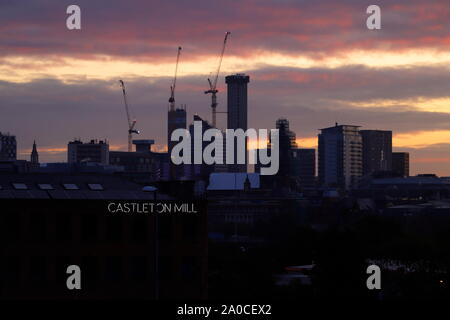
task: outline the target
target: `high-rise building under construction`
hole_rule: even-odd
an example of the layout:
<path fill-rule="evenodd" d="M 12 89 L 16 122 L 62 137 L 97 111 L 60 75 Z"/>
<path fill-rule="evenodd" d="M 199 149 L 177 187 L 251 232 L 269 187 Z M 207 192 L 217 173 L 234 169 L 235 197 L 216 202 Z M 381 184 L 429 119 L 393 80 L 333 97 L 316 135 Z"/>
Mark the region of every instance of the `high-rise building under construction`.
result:
<path fill-rule="evenodd" d="M 176 180 L 174 179 L 180 178 L 183 174 L 183 165 L 175 165 L 171 160 L 171 152 L 173 148 L 178 142 L 176 141 L 171 141 L 171 136 L 173 131 L 177 129 L 186 129 L 186 110 L 184 106 L 179 108 L 169 109 L 168 113 L 167 132 L 167 139 L 168 152 L 170 171 L 170 178 Z"/>

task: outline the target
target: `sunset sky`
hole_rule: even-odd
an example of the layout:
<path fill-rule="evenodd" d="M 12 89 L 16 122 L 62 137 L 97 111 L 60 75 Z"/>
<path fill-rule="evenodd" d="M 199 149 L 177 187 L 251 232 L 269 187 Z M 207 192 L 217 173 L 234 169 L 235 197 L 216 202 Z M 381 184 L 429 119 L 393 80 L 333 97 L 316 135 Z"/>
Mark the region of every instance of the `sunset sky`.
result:
<path fill-rule="evenodd" d="M 45 0 L 26 1 L 0 0 L 0 131 L 16 135 L 18 143 L 18 158 L 28 159 L 34 138 L 37 143 L 41 162 L 66 161 L 66 143 L 76 137 L 85 140 L 107 138 L 112 150 L 126 150 L 127 124 L 118 79 L 124 79 L 129 96 L 129 102 L 141 133 L 140 138 L 156 139 L 155 151 L 165 149 L 167 108 L 177 48 L 182 45 L 176 96 L 177 104 L 186 104 L 189 124 L 195 113 L 210 121 L 210 96 L 203 93 L 207 88 L 207 78 L 215 68 L 225 31 L 231 32 L 219 80 L 218 111 L 225 111 L 226 103 L 224 76 L 233 73 L 246 73 L 250 75 L 249 94 L 249 128 L 273 128 L 277 118 L 284 117 L 288 119 L 301 147 L 316 147 L 318 130 L 338 123 L 360 125 L 364 129 L 393 130 L 395 151 L 411 152 L 411 173 L 433 173 L 450 176 L 450 0 L 282 0 L 278 1 L 240 0 L 129 1 Z M 374 3 L 381 7 L 382 30 L 366 29 L 366 7 Z M 66 29 L 66 9 L 72 3 L 81 7 L 82 30 Z M 219 115 L 219 126 L 225 127 L 225 115 Z"/>

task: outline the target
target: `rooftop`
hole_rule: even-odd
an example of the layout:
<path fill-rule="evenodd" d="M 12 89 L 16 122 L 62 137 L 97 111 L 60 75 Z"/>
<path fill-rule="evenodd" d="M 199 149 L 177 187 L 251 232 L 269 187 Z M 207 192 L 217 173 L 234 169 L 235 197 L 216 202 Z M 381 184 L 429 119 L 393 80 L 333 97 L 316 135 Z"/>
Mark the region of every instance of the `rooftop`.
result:
<path fill-rule="evenodd" d="M 337 128 L 350 128 L 355 129 L 360 127 L 362 126 L 355 125 L 341 124 L 335 123 L 335 126 L 333 126 L 325 128 L 319 129 L 320 130 L 333 130 Z"/>
<path fill-rule="evenodd" d="M 153 193 L 144 191 L 141 185 L 131 182 L 119 176 L 112 175 L 92 174 L 55 174 L 35 173 L 25 174 L 3 173 L 0 176 L 0 199 L 119 199 L 140 200 L 153 199 Z M 169 197 L 157 192 L 157 197 L 161 199 L 168 199 Z"/>
<path fill-rule="evenodd" d="M 141 144 L 153 144 L 156 142 L 152 139 L 140 139 L 136 140 L 132 140 L 132 143 L 136 145 Z"/>

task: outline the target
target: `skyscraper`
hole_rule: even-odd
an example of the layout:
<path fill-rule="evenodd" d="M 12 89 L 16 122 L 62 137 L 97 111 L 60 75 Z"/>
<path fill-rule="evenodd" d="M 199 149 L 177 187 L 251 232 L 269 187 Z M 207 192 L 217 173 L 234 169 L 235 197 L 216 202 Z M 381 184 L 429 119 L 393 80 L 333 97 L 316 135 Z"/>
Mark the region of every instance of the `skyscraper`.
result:
<path fill-rule="evenodd" d="M 351 125 L 339 125 L 336 123 L 335 127 L 323 128 L 318 136 L 319 140 L 319 181 L 324 186 L 340 187 L 346 189 L 350 189 L 356 186 L 362 174 L 362 138 L 357 126 Z"/>
<path fill-rule="evenodd" d="M 249 82 L 249 76 L 244 74 L 238 74 L 234 75 L 230 75 L 226 77 L 227 89 L 227 128 L 231 129 L 235 129 L 240 128 L 246 131 L 247 127 L 247 85 Z"/>
<path fill-rule="evenodd" d="M 363 147 L 363 175 L 369 174 L 378 171 L 392 171 L 392 131 L 372 130 L 361 130 L 360 132 L 362 137 Z"/>
<path fill-rule="evenodd" d="M 169 109 L 168 113 L 167 132 L 167 140 L 170 174 L 170 179 L 177 180 L 175 179 L 179 178 L 184 175 L 183 172 L 183 165 L 175 165 L 171 160 L 171 152 L 173 148 L 177 143 L 175 140 L 175 142 L 171 141 L 171 136 L 173 131 L 177 129 L 186 129 L 186 110 L 184 106 L 174 109 Z"/>
<path fill-rule="evenodd" d="M 293 155 L 290 151 L 297 148 L 296 139 L 295 133 L 290 130 L 289 126 L 289 122 L 286 118 L 281 118 L 276 121 L 276 127 L 279 131 L 279 168 L 278 175 L 284 176 L 293 175 Z M 271 136 L 269 140 L 269 148 L 271 148 Z"/>
<path fill-rule="evenodd" d="M 402 176 L 403 177 L 407 177 L 409 176 L 410 164 L 410 160 L 409 153 L 405 152 L 393 152 L 392 155 L 392 171 Z"/>
<path fill-rule="evenodd" d="M 8 134 L 2 134 L 0 131 L 0 161 L 15 161 L 17 157 L 17 148 L 16 137 Z"/>
<path fill-rule="evenodd" d="M 247 130 L 247 104 L 248 100 L 247 89 L 247 85 L 249 82 L 249 76 L 244 74 L 237 74 L 233 75 L 226 76 L 227 90 L 227 129 L 240 129 Z M 237 152 L 235 148 L 235 165 L 228 165 L 228 171 L 233 172 L 247 172 L 247 164 L 236 164 L 236 158 Z M 246 152 L 245 162 L 247 163 L 248 156 Z M 247 142 L 246 140 L 245 147 L 247 151 Z"/>

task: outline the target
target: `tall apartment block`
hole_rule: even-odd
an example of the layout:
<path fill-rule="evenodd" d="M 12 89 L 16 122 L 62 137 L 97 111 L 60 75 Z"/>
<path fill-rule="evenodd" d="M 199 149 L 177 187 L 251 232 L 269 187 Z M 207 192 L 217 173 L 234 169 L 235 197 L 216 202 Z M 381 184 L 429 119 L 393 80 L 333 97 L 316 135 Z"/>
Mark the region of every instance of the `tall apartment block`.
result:
<path fill-rule="evenodd" d="M 92 162 L 99 163 L 105 165 L 109 165 L 109 145 L 105 139 L 105 141 L 101 140 L 92 140 L 88 143 L 84 143 L 79 140 L 75 140 L 68 143 L 68 163 Z"/>
<path fill-rule="evenodd" d="M 392 171 L 392 131 L 372 130 L 360 130 L 362 138 L 363 146 L 363 175 L 364 175 L 379 171 Z"/>
<path fill-rule="evenodd" d="M 0 161 L 15 161 L 17 158 L 17 148 L 16 137 L 12 135 L 6 134 L 2 134 L 0 131 Z"/>
<path fill-rule="evenodd" d="M 336 123 L 335 127 L 323 128 L 318 136 L 319 144 L 319 182 L 326 187 L 340 187 L 347 190 L 356 187 L 359 180 L 362 175 L 362 138 L 358 128 L 360 126 L 348 125 L 339 125 Z"/>
<path fill-rule="evenodd" d="M 244 74 L 237 74 L 233 75 L 226 76 L 227 90 L 227 129 L 242 129 L 246 131 L 248 126 L 247 119 L 248 110 L 247 112 L 248 101 L 247 86 L 249 82 L 249 76 Z M 228 171 L 233 172 L 247 172 L 247 164 L 240 164 L 236 164 L 236 146 L 235 149 L 235 165 L 228 165 Z M 247 163 L 248 156 L 246 152 L 246 163 Z M 246 151 L 247 149 L 247 140 L 246 142 Z"/>

